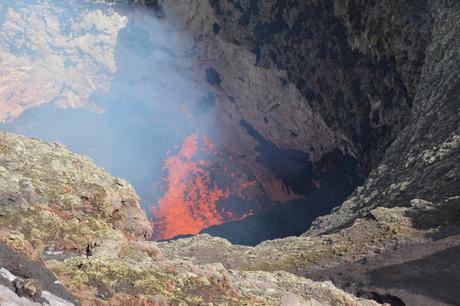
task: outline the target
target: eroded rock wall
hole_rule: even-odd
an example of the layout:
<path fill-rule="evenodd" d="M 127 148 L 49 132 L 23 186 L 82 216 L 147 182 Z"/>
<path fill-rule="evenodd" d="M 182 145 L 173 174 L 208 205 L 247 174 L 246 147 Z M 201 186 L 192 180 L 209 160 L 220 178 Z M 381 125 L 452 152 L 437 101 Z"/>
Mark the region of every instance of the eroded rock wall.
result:
<path fill-rule="evenodd" d="M 169 2 L 163 5 L 176 12 L 181 19 L 185 19 L 186 29 L 197 37 L 198 46 L 204 47 L 204 58 L 219 74 L 222 81 L 220 85 L 236 104 L 244 118 L 268 139 L 278 145 L 303 150 L 316 158 L 336 147 L 357 157 L 360 161 L 364 173 L 369 172 L 383 155 L 384 151 L 406 124 L 409 117 L 432 25 L 431 6 L 427 1 L 380 2 L 342 1 L 213 1 Z M 223 53 L 227 56 L 219 56 L 218 49 Z M 263 83 L 255 82 L 262 77 Z"/>
<path fill-rule="evenodd" d="M 0 133 L 0 219 L 1 223 L 0 240 L 32 257 L 39 258 L 46 247 L 81 252 L 89 242 L 93 243 L 105 239 L 121 239 L 124 235 L 142 239 L 150 238 L 152 231 L 144 211 L 139 207 L 139 198 L 129 183 L 123 180 L 114 178 L 101 168 L 96 167 L 90 159 L 69 151 L 60 143 L 45 143 L 38 140 L 7 133 Z"/>
<path fill-rule="evenodd" d="M 358 216 L 366 215 L 370 209 L 381 206 L 409 206 L 412 199 L 419 198 L 431 202 L 436 221 L 425 220 L 417 226 L 424 227 L 455 223 L 456 221 L 442 221 L 447 215 L 458 215 L 458 200 L 460 183 L 459 179 L 460 141 L 459 121 L 460 101 L 459 97 L 460 81 L 458 73 L 460 69 L 460 56 L 458 52 L 460 27 L 458 21 L 460 14 L 460 7 L 458 3 L 440 2 L 432 5 L 434 20 L 430 43 L 428 45 L 420 79 L 415 90 L 414 105 L 407 125 L 388 149 L 382 161 L 377 168 L 372 171 L 364 186 L 357 189 L 353 195 L 339 209 L 329 216 L 318 220 L 309 234 L 316 234 L 336 230 L 350 223 Z"/>
<path fill-rule="evenodd" d="M 373 301 L 357 297 L 338 289 L 330 282 L 317 282 L 288 272 L 248 271 L 231 271 L 218 262 L 207 264 L 195 264 L 187 258 L 172 256 L 164 257 L 157 243 L 144 240 L 151 233 L 150 226 L 138 204 L 137 195 L 127 182 L 113 177 L 93 164 L 88 158 L 70 152 L 58 143 L 45 143 L 38 140 L 1 132 L 0 137 L 0 194 L 1 198 L 0 233 L 0 303 L 6 302 L 21 305 L 147 305 L 294 305 L 323 302 L 328 305 L 346 304 L 368 306 L 379 305 Z M 25 257 L 12 250 L 22 253 Z"/>
<path fill-rule="evenodd" d="M 459 33 L 460 4 L 453 1 L 301 1 L 210 1 L 216 18 L 217 37 L 257 55 L 254 64 L 265 69 L 284 71 L 288 81 L 296 85 L 309 109 L 320 117 L 335 137 L 334 145 L 357 155 L 365 173 L 370 173 L 363 186 L 358 187 L 351 197 L 329 215 L 319 218 L 305 235 L 264 242 L 253 248 L 244 248 L 206 235 L 159 245 L 166 256 L 186 256 L 199 263 L 221 261 L 228 267 L 245 270 L 282 270 L 319 279 L 331 279 L 345 290 L 397 305 L 455 304 L 458 299 L 455 286 L 451 285 L 453 279 L 458 280 L 460 274 L 456 265 L 459 242 L 459 211 L 460 187 L 459 116 L 460 110 L 459 87 L 460 56 L 459 51 Z M 334 103 L 336 90 L 340 90 L 350 103 Z M 284 107 L 295 109 L 293 102 L 284 100 Z M 308 65 L 314 65 L 315 69 L 308 71 Z M 295 30 L 295 22 L 302 25 Z M 260 126 L 252 124 L 258 131 Z"/>
<path fill-rule="evenodd" d="M 197 55 L 216 78 L 209 83 L 219 98 L 218 110 L 224 115 L 222 122 L 227 122 L 230 130 L 240 130 L 236 123 L 242 120 L 265 139 L 284 149 L 295 149 L 307 153 L 311 160 L 317 160 L 335 148 L 356 158 L 359 165 L 355 170 L 360 175 L 371 175 L 363 187 L 359 187 L 352 198 L 335 215 L 340 221 L 327 217 L 316 223 L 315 228 L 322 227 L 340 228 L 375 207 L 409 205 L 410 200 L 419 197 L 442 202 L 456 195 L 457 177 L 458 99 L 456 95 L 458 67 L 458 54 L 455 50 L 457 33 L 457 5 L 448 1 L 290 1 L 210 1 L 161 2 L 166 18 L 174 20 L 197 40 Z M 232 150 L 240 150 L 250 156 L 257 147 L 241 130 L 237 136 L 245 144 L 243 149 L 232 141 Z M 320 179 L 313 182 L 320 186 L 326 183 Z"/>

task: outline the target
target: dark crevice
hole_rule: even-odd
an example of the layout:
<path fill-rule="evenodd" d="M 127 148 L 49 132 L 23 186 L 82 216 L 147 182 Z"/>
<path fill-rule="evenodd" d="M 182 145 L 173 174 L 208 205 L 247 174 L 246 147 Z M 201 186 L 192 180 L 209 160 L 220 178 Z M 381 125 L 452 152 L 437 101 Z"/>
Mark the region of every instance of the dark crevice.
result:
<path fill-rule="evenodd" d="M 261 199 L 264 204 L 264 211 L 240 221 L 229 222 L 224 224 L 207 228 L 202 232 L 222 237 L 234 243 L 249 245 L 255 245 L 265 240 L 301 234 L 308 229 L 312 221 L 319 216 L 327 214 L 349 196 L 356 186 L 362 183 L 363 178 L 357 174 L 358 163 L 353 157 L 336 149 L 326 154 L 317 162 L 310 161 L 308 154 L 298 150 L 288 150 L 282 149 L 266 139 L 253 127 L 247 122 L 243 120 L 239 124 L 258 143 L 256 150 L 258 154 L 256 161 L 272 171 L 275 177 L 282 181 L 285 189 L 302 196 L 302 199 L 287 202 L 276 205 L 268 199 Z M 222 201 L 221 205 L 224 207 L 228 205 L 227 201 Z"/>
<path fill-rule="evenodd" d="M 388 304 L 392 306 L 404 306 L 406 305 L 401 299 L 396 296 L 389 294 L 384 294 L 376 292 L 370 291 L 370 292 L 362 290 L 355 294 L 359 297 L 373 300 L 381 304 Z"/>

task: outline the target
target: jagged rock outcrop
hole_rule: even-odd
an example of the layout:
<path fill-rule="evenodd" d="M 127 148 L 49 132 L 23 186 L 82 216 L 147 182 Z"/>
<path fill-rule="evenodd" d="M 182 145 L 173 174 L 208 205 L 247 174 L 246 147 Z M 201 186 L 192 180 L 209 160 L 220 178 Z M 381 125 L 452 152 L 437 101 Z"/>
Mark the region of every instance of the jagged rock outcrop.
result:
<path fill-rule="evenodd" d="M 344 187 L 327 179 L 336 175 L 335 168 L 322 170 L 323 165 L 340 164 L 340 158 L 312 164 L 313 173 L 303 176 L 292 176 L 304 187 L 311 183 L 312 188 L 306 192 L 291 181 L 283 179 L 283 173 L 264 162 L 267 156 L 263 146 L 267 142 L 285 150 L 285 168 L 290 168 L 289 150 L 298 150 L 307 154 L 307 160 L 319 161 L 335 150 L 344 154 L 345 158 L 353 157 L 358 165 L 339 180 L 354 188 L 361 183 L 358 177 L 369 176 L 367 181 L 334 216 L 321 219 L 313 227 L 325 232 L 348 225 L 352 220 L 379 206 L 408 206 L 411 199 L 419 198 L 441 203 L 456 195 L 457 177 L 458 100 L 456 96 L 458 63 L 458 54 L 454 51 L 458 34 L 456 4 L 446 1 L 382 1 L 377 3 L 360 1 L 237 1 L 159 1 L 167 18 L 192 36 L 196 44 L 189 56 L 202 62 L 203 75 L 209 83 L 208 90 L 214 94 L 218 102 L 214 108 L 221 118 L 220 123 L 228 133 L 223 150 L 233 156 L 245 155 L 245 159 L 227 161 L 259 183 L 243 196 L 249 203 L 256 202 L 254 194 L 266 194 L 266 202 L 276 199 L 280 202 L 293 199 L 269 185 L 273 176 L 280 178 L 287 190 L 306 195 L 305 202 L 310 203 L 311 190 L 329 193 L 327 185 L 336 190 Z M 427 156 L 440 150 L 444 161 L 426 166 Z M 213 233 L 225 235 L 231 226 L 209 229 Z M 449 23 L 456 24 L 447 31 L 445 27 Z M 326 211 L 338 203 L 328 203 Z M 450 178 L 440 177 L 446 170 Z"/>
<path fill-rule="evenodd" d="M 456 225 L 458 221 L 453 216 L 458 215 L 458 201 L 460 181 L 460 129 L 459 124 L 460 100 L 459 96 L 460 80 L 458 73 L 460 69 L 460 56 L 458 52 L 460 27 L 457 21 L 460 17 L 460 7 L 458 3 L 444 2 L 437 2 L 431 5 L 431 12 L 434 19 L 429 43 L 426 47 L 426 54 L 419 81 L 415 87 L 414 105 L 407 125 L 388 149 L 378 167 L 372 171 L 363 187 L 359 187 L 352 196 L 338 209 L 334 213 L 315 222 L 308 234 L 316 234 L 334 231 L 344 227 L 359 216 L 363 216 L 376 207 L 410 206 L 413 200 L 419 198 L 430 202 L 431 220 L 426 220 L 417 210 L 411 213 L 421 219 L 416 226 L 425 228 Z"/>
<path fill-rule="evenodd" d="M 247 54 L 256 56 L 241 67 L 226 68 L 225 64 L 213 63 L 224 84 L 239 83 L 231 71 L 243 71 L 254 66 L 268 76 L 284 71 L 286 79 L 295 84 L 302 96 L 301 101 L 325 123 L 334 145 L 357 156 L 364 174 L 370 172 L 363 186 L 357 188 L 353 195 L 329 215 L 317 219 L 304 238 L 291 238 L 264 242 L 254 248 L 235 246 L 218 239 L 208 243 L 209 237 L 203 236 L 160 245 L 165 254 L 191 257 L 197 262 L 212 262 L 220 258 L 227 267 L 260 270 L 281 269 L 321 279 L 325 277 L 355 293 L 396 304 L 455 304 L 458 297 L 450 283 L 460 275 L 455 263 L 459 240 L 459 194 L 460 179 L 459 118 L 460 108 L 458 71 L 460 71 L 459 34 L 460 3 L 450 1 L 382 1 L 378 2 L 352 1 L 241 1 L 237 3 L 215 0 L 189 6 L 189 30 L 193 33 L 198 27 L 213 28 L 216 42 L 207 44 L 205 38 L 202 44 L 209 47 L 206 54 L 213 58 L 212 46 L 221 45 L 244 59 Z M 249 110 L 255 106 L 249 102 L 242 106 L 250 124 L 268 139 L 281 146 L 282 142 Z M 280 106 L 288 114 L 299 114 L 300 104 L 291 99 L 281 99 Z M 210 3 L 215 18 L 204 24 L 197 21 L 209 8 Z M 435 276 L 443 261 L 451 274 Z M 208 257 L 206 249 L 212 249 L 215 255 Z M 286 127 L 281 123 L 277 127 L 282 130 Z M 241 95 L 247 89 L 241 85 Z"/>
<path fill-rule="evenodd" d="M 48 267 L 66 282 L 65 283 L 84 305 L 89 304 L 96 298 L 101 303 L 105 301 L 110 305 L 138 305 L 142 303 L 157 305 L 307 305 L 319 300 L 324 305 L 378 305 L 373 301 L 357 298 L 336 288 L 331 282 L 317 282 L 283 271 L 276 272 L 260 271 L 230 270 L 218 262 L 203 264 L 195 264 L 187 258 L 172 257 L 156 258 L 139 249 L 133 248 L 120 250 L 112 242 L 104 246 L 89 259 L 76 257 L 63 262 L 51 261 L 47 263 Z M 286 300 L 294 302 L 283 302 Z"/>
<path fill-rule="evenodd" d="M 80 303 L 84 305 L 229 305 L 296 305 L 320 302 L 327 305 L 377 305 L 376 302 L 356 297 L 336 288 L 331 282 L 317 282 L 286 272 L 230 270 L 218 262 L 206 264 L 196 264 L 184 257 L 164 256 L 156 243 L 145 240 L 151 232 L 150 226 L 138 204 L 137 195 L 127 182 L 112 177 L 85 157 L 68 151 L 59 143 L 45 143 L 37 140 L 2 132 L 0 136 L 1 196 L 2 212 L 0 218 L 1 243 L 0 248 L 0 292 L 3 297 L 22 305 L 67 305 Z M 39 261 L 35 262 L 15 253 L 11 248 Z M 51 271 L 66 289 L 57 283 Z"/>
<path fill-rule="evenodd" d="M 396 305 L 441 305 L 458 303 L 460 226 L 459 221 L 460 138 L 459 133 L 460 3 L 453 1 L 298 1 L 274 1 L 173 0 L 169 1 L 137 1 L 152 6 L 159 17 L 166 18 L 191 34 L 193 40 L 185 42 L 185 56 L 194 59 L 204 74 L 196 76 L 198 85 L 206 79 L 205 90 L 216 98 L 214 109 L 225 133 L 226 152 L 232 156 L 248 156 L 232 162 L 246 182 L 253 175 L 259 180 L 249 199 L 254 200 L 260 192 L 282 202 L 292 196 L 269 185 L 274 169 L 261 161 L 264 147 L 271 152 L 302 152 L 313 165 L 335 149 L 352 158 L 360 165 L 351 171 L 368 178 L 343 205 L 327 216 L 317 219 L 305 236 L 266 241 L 254 247 L 234 245 L 223 239 L 203 235 L 159 244 L 143 240 L 151 232 L 133 189 L 126 182 L 113 178 L 85 158 L 67 151 L 57 144 L 47 144 L 11 134 L 0 134 L 0 238 L 2 242 L 30 257 L 41 260 L 82 304 L 136 305 L 141 303 L 157 305 L 182 304 L 290 305 L 323 303 L 329 305 L 371 305 L 377 303 L 365 299 Z M 321 186 L 325 181 L 313 176 L 308 179 L 312 186 Z"/>
<path fill-rule="evenodd" d="M 96 242 L 100 240 L 128 236 L 145 239 L 151 237 L 151 226 L 139 204 L 139 199 L 132 187 L 126 181 L 114 178 L 103 170 L 95 166 L 89 158 L 70 152 L 58 143 L 45 143 L 38 140 L 1 132 L 0 137 L 0 218 L 1 230 L 0 239 L 7 244 L 34 257 L 41 257 L 45 247 L 60 250 L 64 249 L 76 251 L 84 250 L 88 242 Z"/>
<path fill-rule="evenodd" d="M 22 255 L 5 246 L 0 244 L 0 305 L 42 305 L 42 304 L 63 306 L 78 305 L 78 303 L 58 281 L 52 273 L 43 267 L 40 263 L 34 262 Z"/>
<path fill-rule="evenodd" d="M 178 18 L 187 31 L 194 36 L 202 50 L 197 56 L 204 59 L 221 77 L 219 85 L 224 93 L 231 96 L 241 116 L 259 131 L 265 138 L 282 147 L 294 148 L 307 152 L 315 159 L 336 147 L 357 157 L 365 173 L 377 165 L 385 150 L 403 128 L 409 117 L 431 30 L 433 19 L 429 0 L 415 3 L 411 1 L 368 3 L 357 1 L 240 1 L 236 3 L 218 0 L 204 1 L 168 1 L 163 4 L 167 16 L 171 19 Z"/>
<path fill-rule="evenodd" d="M 421 222 L 431 220 L 436 223 L 440 220 L 433 217 L 431 207 L 420 200 L 412 201 L 412 207 L 378 208 L 371 211 L 369 216 L 355 220 L 353 224 L 333 234 L 315 236 L 295 237 L 266 241 L 254 247 L 234 245 L 223 239 L 204 235 L 158 244 L 164 256 L 170 258 L 188 258 L 196 264 L 206 264 L 221 262 L 226 268 L 247 271 L 287 271 L 293 274 L 317 280 L 332 280 L 335 285 L 351 293 L 383 303 L 394 305 L 455 305 L 458 298 L 456 284 L 460 278 L 460 270 L 457 264 L 460 237 L 458 233 L 459 226 L 449 228 L 454 231 L 448 236 L 439 236 L 439 228 L 421 229 L 416 226 Z M 426 215 L 420 220 L 420 215 Z"/>

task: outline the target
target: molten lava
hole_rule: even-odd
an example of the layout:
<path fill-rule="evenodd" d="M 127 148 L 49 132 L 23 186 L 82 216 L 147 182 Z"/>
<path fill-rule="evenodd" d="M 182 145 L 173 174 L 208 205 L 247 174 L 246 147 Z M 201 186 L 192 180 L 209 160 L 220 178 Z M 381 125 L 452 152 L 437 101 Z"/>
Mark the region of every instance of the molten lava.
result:
<path fill-rule="evenodd" d="M 172 238 L 179 235 L 192 234 L 197 234 L 203 229 L 213 225 L 218 225 L 225 222 L 225 212 L 219 212 L 217 205 L 219 200 L 227 198 L 230 195 L 228 191 L 220 189 L 212 180 L 209 172 L 206 168 L 210 166 L 210 162 L 200 157 L 205 157 L 214 151 L 214 146 L 209 138 L 198 133 L 194 133 L 186 138 L 183 142 L 182 147 L 177 155 L 168 157 L 164 166 L 168 176 L 165 180 L 166 188 L 166 193 L 158 200 L 158 207 L 153 209 L 155 219 L 152 223 L 154 231 L 153 238 L 157 240 Z"/>

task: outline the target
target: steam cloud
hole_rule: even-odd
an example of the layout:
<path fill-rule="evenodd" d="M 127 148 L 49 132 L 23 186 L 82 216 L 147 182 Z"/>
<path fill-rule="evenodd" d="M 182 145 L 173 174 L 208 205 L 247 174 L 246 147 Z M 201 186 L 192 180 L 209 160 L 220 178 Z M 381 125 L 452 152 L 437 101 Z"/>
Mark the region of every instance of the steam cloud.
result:
<path fill-rule="evenodd" d="M 62 142 L 72 150 L 89 156 L 114 175 L 128 179 L 134 186 L 142 199 L 144 207 L 151 208 L 166 190 L 161 186 L 160 173 L 165 174 L 164 163 L 167 158 L 179 151 L 179 147 L 188 136 L 197 133 L 211 137 L 216 136 L 215 130 L 210 128 L 213 118 L 212 110 L 207 110 L 213 99 L 201 87 L 200 82 L 204 82 L 203 71 L 186 55 L 193 52 L 193 41 L 167 24 L 167 20 L 156 18 L 153 13 L 131 5 L 117 5 L 100 2 L 77 0 L 5 0 L 0 5 L 0 110 L 1 130 L 14 132 L 47 140 Z"/>

